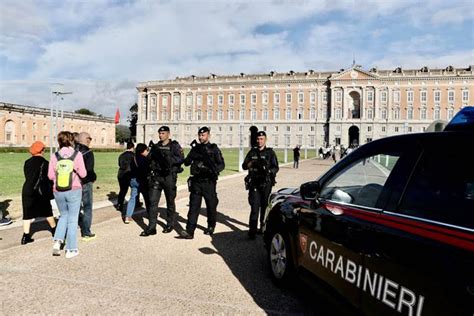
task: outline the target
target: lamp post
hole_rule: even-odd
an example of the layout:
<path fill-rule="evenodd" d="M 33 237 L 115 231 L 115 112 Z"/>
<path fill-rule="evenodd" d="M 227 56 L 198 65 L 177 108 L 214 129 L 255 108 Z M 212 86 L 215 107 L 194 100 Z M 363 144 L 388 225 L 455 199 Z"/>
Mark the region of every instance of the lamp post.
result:
<path fill-rule="evenodd" d="M 57 135 L 58 131 L 59 109 L 59 97 L 61 97 L 60 100 L 64 100 L 63 99 L 62 95 L 71 94 L 73 92 L 64 92 L 64 84 L 60 83 L 53 84 L 51 92 L 54 97 L 51 103 L 50 114 L 50 155 L 52 156 L 53 152 L 56 151 L 56 145 L 53 146 L 53 135 Z M 65 128 L 64 127 L 64 113 L 62 101 L 61 103 L 61 129 Z M 52 150 L 54 146 L 54 151 Z"/>

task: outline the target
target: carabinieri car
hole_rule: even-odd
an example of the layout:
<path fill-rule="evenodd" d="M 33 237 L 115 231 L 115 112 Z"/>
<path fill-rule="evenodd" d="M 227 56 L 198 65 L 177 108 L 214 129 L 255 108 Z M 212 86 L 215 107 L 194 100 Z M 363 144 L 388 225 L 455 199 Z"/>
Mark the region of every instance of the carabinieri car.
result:
<path fill-rule="evenodd" d="M 402 135 L 380 139 L 364 145 L 344 158 L 316 181 L 305 183 L 298 189 L 286 189 L 272 194 L 266 216 L 264 236 L 272 278 L 279 284 L 292 280 L 296 274 L 305 280 L 328 285 L 365 315 L 474 315 L 474 107 L 464 107 L 447 126 L 443 132 Z"/>

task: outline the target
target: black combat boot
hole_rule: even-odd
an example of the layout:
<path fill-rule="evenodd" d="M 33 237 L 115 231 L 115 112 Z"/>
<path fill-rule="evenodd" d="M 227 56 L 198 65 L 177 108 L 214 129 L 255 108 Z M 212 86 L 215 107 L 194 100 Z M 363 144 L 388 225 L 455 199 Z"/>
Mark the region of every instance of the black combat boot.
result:
<path fill-rule="evenodd" d="M 33 240 L 28 232 L 28 234 L 24 233 L 21 240 L 21 244 L 24 245 L 25 245 L 34 241 L 34 238 Z"/>

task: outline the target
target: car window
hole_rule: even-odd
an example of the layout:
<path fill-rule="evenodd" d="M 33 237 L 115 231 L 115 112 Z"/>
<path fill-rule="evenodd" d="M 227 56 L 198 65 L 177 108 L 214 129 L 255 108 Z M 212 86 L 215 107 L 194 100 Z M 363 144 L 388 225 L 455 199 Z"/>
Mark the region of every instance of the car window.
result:
<path fill-rule="evenodd" d="M 436 148 L 425 151 L 416 167 L 414 172 L 406 188 L 405 193 L 399 206 L 398 211 L 404 214 L 442 222 L 445 223 L 470 228 L 474 228 L 474 156 L 467 151 L 455 146 L 450 150 L 443 149 L 443 145 Z"/>
<path fill-rule="evenodd" d="M 356 161 L 348 167 L 341 171 L 330 180 L 324 184 L 320 194 L 320 198 L 337 202 L 342 202 L 362 206 L 375 208 L 377 201 L 381 194 L 385 184 L 400 155 L 392 154 L 388 155 L 380 154 L 361 159 Z"/>

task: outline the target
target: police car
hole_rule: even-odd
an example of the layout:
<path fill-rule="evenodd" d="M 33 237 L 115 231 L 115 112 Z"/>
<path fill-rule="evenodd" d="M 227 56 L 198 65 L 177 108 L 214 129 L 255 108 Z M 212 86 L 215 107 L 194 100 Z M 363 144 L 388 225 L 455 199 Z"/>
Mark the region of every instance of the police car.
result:
<path fill-rule="evenodd" d="M 362 146 L 343 159 L 316 181 L 305 183 L 298 189 L 287 189 L 272 194 L 266 216 L 264 236 L 272 278 L 279 284 L 285 283 L 297 276 L 305 280 L 332 287 L 337 293 L 363 313 L 369 315 L 474 315 L 474 107 L 466 107 L 456 115 L 443 132 L 403 135 L 380 139 Z"/>

